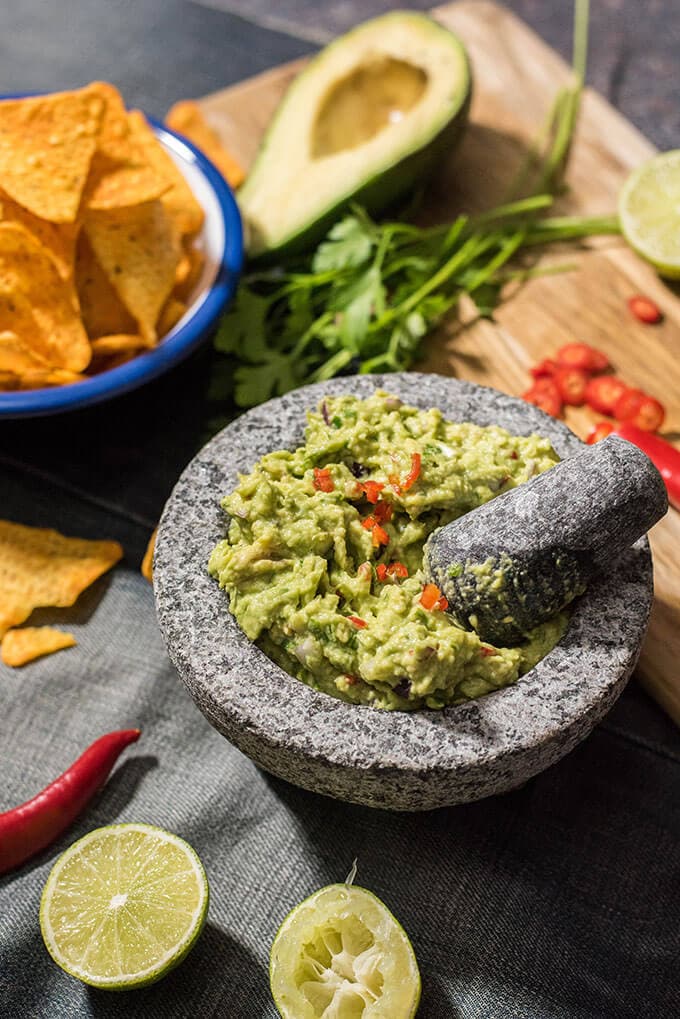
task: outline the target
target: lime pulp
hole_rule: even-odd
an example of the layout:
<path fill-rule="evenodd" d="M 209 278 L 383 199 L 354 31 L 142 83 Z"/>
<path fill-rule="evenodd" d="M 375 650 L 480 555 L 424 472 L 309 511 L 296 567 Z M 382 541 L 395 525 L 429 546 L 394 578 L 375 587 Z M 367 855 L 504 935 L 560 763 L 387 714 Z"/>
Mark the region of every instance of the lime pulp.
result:
<path fill-rule="evenodd" d="M 628 243 L 662 275 L 671 278 L 680 278 L 680 149 L 658 154 L 635 170 L 626 181 L 619 196 L 619 217 L 622 232 Z"/>

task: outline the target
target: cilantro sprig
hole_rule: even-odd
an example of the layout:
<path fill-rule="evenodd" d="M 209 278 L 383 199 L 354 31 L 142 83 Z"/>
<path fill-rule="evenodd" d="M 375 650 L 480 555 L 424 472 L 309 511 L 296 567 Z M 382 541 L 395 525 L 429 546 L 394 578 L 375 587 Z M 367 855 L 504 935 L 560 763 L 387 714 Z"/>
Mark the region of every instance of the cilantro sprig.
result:
<path fill-rule="evenodd" d="M 575 84 L 559 91 L 543 129 L 510 188 L 508 202 L 473 219 L 461 214 L 453 223 L 427 228 L 396 221 L 376 223 L 362 207 L 354 207 L 332 228 L 313 254 L 266 271 L 253 271 L 242 279 L 235 301 L 221 323 L 214 345 L 235 364 L 231 377 L 235 404 L 246 408 L 308 382 L 323 381 L 341 373 L 390 372 L 410 368 L 424 339 L 465 294 L 474 301 L 481 316 L 490 314 L 498 301 L 502 284 L 510 277 L 506 265 L 526 248 L 619 231 L 617 218 L 540 217 L 551 205 L 560 189 L 576 122 L 585 72 L 588 1 L 577 0 L 574 39 Z M 527 276 L 520 270 L 510 275 Z"/>

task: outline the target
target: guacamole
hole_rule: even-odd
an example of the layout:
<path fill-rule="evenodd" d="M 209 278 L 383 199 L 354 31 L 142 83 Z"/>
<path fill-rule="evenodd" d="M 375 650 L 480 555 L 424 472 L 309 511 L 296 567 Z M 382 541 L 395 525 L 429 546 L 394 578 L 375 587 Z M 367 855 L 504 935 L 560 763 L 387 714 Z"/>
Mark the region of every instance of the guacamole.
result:
<path fill-rule="evenodd" d="M 228 537 L 217 545 L 210 558 L 209 570 L 229 596 L 230 609 L 246 635 L 285 670 L 316 689 L 345 700 L 387 709 L 441 708 L 512 684 L 557 644 L 567 626 L 564 612 L 536 628 L 520 647 L 494 647 L 454 623 L 440 590 L 426 582 L 421 569 L 424 544 L 431 531 L 556 464 L 558 457 L 547 440 L 537 436 L 517 437 L 498 427 L 446 421 L 438 409 L 423 411 L 403 405 L 396 397 L 380 391 L 363 401 L 350 395 L 324 399 L 316 412 L 309 412 L 304 446 L 266 454 L 221 503 L 230 518 Z"/>

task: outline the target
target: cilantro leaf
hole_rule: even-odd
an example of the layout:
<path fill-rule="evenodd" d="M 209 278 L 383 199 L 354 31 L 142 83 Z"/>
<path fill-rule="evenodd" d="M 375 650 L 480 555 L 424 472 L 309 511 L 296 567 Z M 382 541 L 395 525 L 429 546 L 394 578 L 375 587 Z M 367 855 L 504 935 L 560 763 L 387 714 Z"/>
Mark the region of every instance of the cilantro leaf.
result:
<path fill-rule="evenodd" d="M 374 240 L 373 236 L 374 228 L 367 216 L 360 219 L 357 215 L 350 215 L 341 220 L 332 227 L 326 238 L 319 246 L 312 260 L 312 271 L 317 273 L 360 266 L 366 263 L 371 256 Z"/>

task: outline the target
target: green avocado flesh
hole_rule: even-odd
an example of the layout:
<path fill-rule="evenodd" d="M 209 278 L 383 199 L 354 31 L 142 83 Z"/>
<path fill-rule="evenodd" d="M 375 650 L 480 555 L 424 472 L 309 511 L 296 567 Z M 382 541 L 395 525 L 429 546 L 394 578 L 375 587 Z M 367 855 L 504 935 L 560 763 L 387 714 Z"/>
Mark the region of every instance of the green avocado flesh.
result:
<path fill-rule="evenodd" d="M 394 12 L 364 23 L 325 48 L 294 81 L 279 106 L 250 173 L 237 198 L 245 223 L 248 252 L 251 257 L 282 255 L 306 250 L 322 237 L 350 201 L 361 202 L 372 215 L 381 211 L 428 176 L 441 153 L 453 146 L 465 122 L 471 91 L 469 65 L 464 47 L 457 37 L 429 18 L 418 13 Z"/>
<path fill-rule="evenodd" d="M 552 466 L 559 460 L 548 440 L 537 436 L 515 437 L 499 427 L 447 422 L 438 409 L 423 411 L 403 405 L 396 397 L 379 391 L 364 401 L 348 396 L 325 399 L 316 412 L 310 412 L 303 447 L 266 454 L 221 503 L 230 518 L 228 537 L 217 545 L 210 558 L 209 570 L 229 596 L 230 609 L 246 635 L 288 672 L 314 688 L 341 699 L 385 709 L 441 708 L 512 684 L 553 648 L 566 629 L 568 615 L 560 613 L 534 630 L 520 647 L 495 648 L 457 625 L 443 606 L 424 607 L 423 545 L 435 529 Z M 382 533 L 371 526 L 379 519 Z"/>

